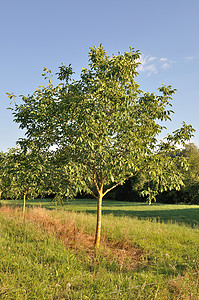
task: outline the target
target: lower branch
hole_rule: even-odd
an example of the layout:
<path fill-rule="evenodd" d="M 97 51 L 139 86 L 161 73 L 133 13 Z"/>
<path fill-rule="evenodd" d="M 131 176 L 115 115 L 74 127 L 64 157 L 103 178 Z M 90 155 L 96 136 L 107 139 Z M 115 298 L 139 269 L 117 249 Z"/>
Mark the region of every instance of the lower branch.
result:
<path fill-rule="evenodd" d="M 130 178 L 137 175 L 138 173 L 144 169 L 144 168 L 136 172 L 132 175 L 128 176 L 124 179 L 120 181 L 116 184 L 110 188 L 106 190 L 103 194 L 103 196 L 107 194 L 109 192 L 115 188 L 123 182 L 124 182 Z"/>

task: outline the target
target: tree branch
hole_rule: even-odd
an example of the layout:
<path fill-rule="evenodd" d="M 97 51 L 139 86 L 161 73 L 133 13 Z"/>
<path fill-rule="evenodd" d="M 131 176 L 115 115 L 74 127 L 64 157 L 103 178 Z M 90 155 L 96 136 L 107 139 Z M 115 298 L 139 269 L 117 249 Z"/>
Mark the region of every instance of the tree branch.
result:
<path fill-rule="evenodd" d="M 98 199 L 98 197 L 94 194 L 90 188 L 88 188 L 89 192 L 94 198 Z"/>
<path fill-rule="evenodd" d="M 95 174 L 95 169 L 97 168 L 94 167 L 93 177 L 93 181 L 98 192 L 99 194 L 99 187 L 96 181 Z"/>
<path fill-rule="evenodd" d="M 143 168 L 139 170 L 132 175 L 128 176 L 124 179 L 120 181 L 116 184 L 110 188 L 106 190 L 103 194 L 103 197 L 105 195 L 119 185 L 123 182 L 124 182 L 130 178 L 136 176 L 139 172 L 143 170 L 145 168 Z"/>
<path fill-rule="evenodd" d="M 107 193 L 119 185 L 123 182 L 130 178 L 132 176 L 129 176 L 127 177 L 123 180 L 120 181 L 116 184 L 110 188 L 106 190 L 103 194 L 103 196 L 107 194 Z"/>

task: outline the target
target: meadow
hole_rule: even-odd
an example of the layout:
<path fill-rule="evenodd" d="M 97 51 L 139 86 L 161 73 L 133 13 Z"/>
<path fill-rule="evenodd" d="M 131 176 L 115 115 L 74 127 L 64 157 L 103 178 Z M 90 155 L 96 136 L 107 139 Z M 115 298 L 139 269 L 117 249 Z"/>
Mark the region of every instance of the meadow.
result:
<path fill-rule="evenodd" d="M 0 255 L 1 259 L 0 272 L 0 299 L 161 299 L 199 299 L 199 274 L 198 263 L 199 241 L 199 207 L 195 205 L 170 205 L 138 203 L 123 202 L 104 200 L 102 226 L 102 237 L 100 250 L 93 248 L 96 220 L 96 201 L 91 199 L 80 199 L 68 202 L 61 206 L 55 204 L 47 199 L 38 199 L 33 201 L 27 201 L 27 207 L 25 219 L 23 219 L 20 206 L 23 202 L 11 200 L 1 200 L 0 217 Z"/>

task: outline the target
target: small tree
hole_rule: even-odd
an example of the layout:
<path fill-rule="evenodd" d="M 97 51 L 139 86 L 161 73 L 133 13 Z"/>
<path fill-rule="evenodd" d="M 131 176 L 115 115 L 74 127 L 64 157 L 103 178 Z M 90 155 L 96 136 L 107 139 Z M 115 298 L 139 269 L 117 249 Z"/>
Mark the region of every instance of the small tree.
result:
<path fill-rule="evenodd" d="M 7 155 L 8 162 L 6 168 L 7 173 L 11 177 L 11 181 L 8 194 L 9 197 L 17 199 L 23 199 L 23 216 L 25 215 L 25 211 L 26 201 L 27 198 L 32 199 L 36 198 L 40 194 L 42 193 L 44 186 L 43 182 L 44 174 L 43 161 L 40 154 L 31 152 L 27 153 L 19 149 L 11 148 Z"/>
<path fill-rule="evenodd" d="M 31 95 L 27 97 L 23 96 L 21 105 L 15 105 L 14 120 L 20 124 L 20 128 L 26 129 L 26 140 L 21 140 L 21 144 L 28 143 L 30 147 L 38 145 L 39 149 L 56 145 L 59 152 L 64 157 L 63 161 L 66 173 L 68 184 L 66 188 L 66 195 L 83 191 L 92 195 L 97 199 L 97 221 L 95 242 L 96 248 L 100 243 L 102 199 L 110 191 L 130 178 L 141 172 L 158 179 L 153 189 L 147 187 L 143 194 L 148 195 L 150 201 L 154 198 L 161 186 L 162 190 L 178 188 L 183 184 L 181 176 L 176 170 L 176 165 L 182 162 L 183 158 L 177 157 L 172 158 L 167 155 L 170 150 L 174 151 L 178 143 L 184 144 L 192 135 L 193 130 L 191 126 L 184 123 L 181 129 L 177 130 L 163 141 L 158 142 L 158 136 L 165 127 L 160 122 L 169 120 L 172 112 L 169 108 L 175 89 L 163 85 L 159 90 L 160 94 L 144 93 L 134 78 L 138 75 L 137 69 L 139 64 L 140 53 L 131 49 L 127 52 L 109 57 L 101 44 L 99 48 L 90 48 L 89 57 L 89 68 L 83 68 L 79 80 L 70 81 L 73 73 L 71 66 L 66 67 L 62 64 L 57 78 L 63 82 L 54 87 L 51 82 L 50 73 L 46 68 L 43 75 L 49 81 L 46 87 L 41 86 Z"/>

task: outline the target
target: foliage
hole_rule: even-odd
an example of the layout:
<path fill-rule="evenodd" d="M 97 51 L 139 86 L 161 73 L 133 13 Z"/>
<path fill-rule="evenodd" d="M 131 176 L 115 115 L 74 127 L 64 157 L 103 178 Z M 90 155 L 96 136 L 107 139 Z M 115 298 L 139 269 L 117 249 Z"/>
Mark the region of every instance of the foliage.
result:
<path fill-rule="evenodd" d="M 184 186 L 180 189 L 182 190 L 178 191 L 173 190 L 170 192 L 165 192 L 161 195 L 158 196 L 158 201 L 166 203 L 178 203 L 182 202 L 187 203 L 199 203 L 199 150 L 196 145 L 192 144 L 194 143 L 190 143 L 186 145 L 185 145 L 180 154 L 186 158 L 188 164 L 188 168 L 185 170 L 183 170 L 183 178 Z"/>
<path fill-rule="evenodd" d="M 101 45 L 97 47 L 90 48 L 89 57 L 89 67 L 82 69 L 79 80 L 70 81 L 73 73 L 71 66 L 67 67 L 62 65 L 58 74 L 58 79 L 64 81 L 54 87 L 51 81 L 49 70 L 45 69 L 44 76 L 49 82 L 46 87 L 41 86 L 29 97 L 22 96 L 23 104 L 16 105 L 13 113 L 15 122 L 19 123 L 21 128 L 26 130 L 26 139 L 20 141 L 21 146 L 42 149 L 48 149 L 52 146 L 57 146 L 59 156 L 64 157 L 64 167 L 68 184 L 65 190 L 66 195 L 73 195 L 83 191 L 92 194 L 98 201 L 98 233 L 101 227 L 101 208 L 102 198 L 110 191 L 138 173 L 143 172 L 152 178 L 153 186 L 148 186 L 143 192 L 151 201 L 159 192 L 170 189 L 179 189 L 183 183 L 180 172 L 176 171 L 176 166 L 187 163 L 183 157 L 176 156 L 172 159 L 167 153 L 175 150 L 177 144 L 183 144 L 192 137 L 193 130 L 192 126 L 183 123 L 182 128 L 168 135 L 164 141 L 158 142 L 158 136 L 165 127 L 160 123 L 171 119 L 172 110 L 170 109 L 172 97 L 175 91 L 171 86 L 162 86 L 159 90 L 160 94 L 142 92 L 135 79 L 139 62 L 140 53 L 131 49 L 127 52 L 109 57 Z"/>
<path fill-rule="evenodd" d="M 188 192 L 193 202 L 197 197 L 199 202 L 199 150 L 195 144 L 191 143 L 190 144 L 186 145 L 183 151 L 183 155 L 185 156 L 188 161 L 189 165 L 189 167 L 185 174 L 185 188 L 186 192 Z"/>
<path fill-rule="evenodd" d="M 199 203 L 199 149 L 193 143 L 189 143 L 184 146 L 184 148 L 179 151 L 178 156 L 184 156 L 187 161 L 187 168 L 182 168 L 179 165 L 178 171 L 181 172 L 184 185 L 182 186 L 180 190 L 170 190 L 162 192 L 157 195 L 157 202 L 168 203 Z M 117 189 L 115 195 L 115 200 L 126 201 L 136 201 L 140 202 L 146 200 L 146 198 L 141 198 L 140 196 L 141 192 L 145 189 L 147 185 L 152 187 L 153 183 L 149 175 L 147 179 L 147 174 L 141 173 L 125 182 L 125 184 Z M 174 155 L 169 154 L 173 159 Z"/>
<path fill-rule="evenodd" d="M 63 152 L 59 153 L 59 150 L 53 151 L 51 150 L 46 153 L 47 161 L 46 159 L 46 164 L 45 168 L 48 175 L 45 182 L 45 188 L 49 196 L 49 194 L 53 195 L 53 201 L 64 204 L 63 203 L 65 196 L 66 193 L 69 199 L 77 194 L 73 191 L 72 189 L 73 193 L 68 193 L 67 190 L 70 184 L 70 181 L 68 177 L 67 168 L 67 164 L 66 155 L 63 155 Z"/>
<path fill-rule="evenodd" d="M 25 152 L 18 148 L 11 148 L 6 154 L 6 158 L 7 158 L 5 167 L 5 171 L 7 175 L 10 179 L 9 188 L 7 192 L 7 196 L 11 198 L 18 199 L 24 198 L 24 211 L 25 209 L 25 203 L 26 199 L 33 199 L 44 192 L 43 191 L 45 188 L 45 182 L 44 180 L 46 175 L 44 167 L 44 157 L 35 152 Z"/>
<path fill-rule="evenodd" d="M 3 193 L 3 197 L 6 198 L 9 190 L 10 188 L 11 183 L 12 179 L 12 175 L 8 172 L 8 168 L 7 167 L 9 163 L 9 157 L 8 153 L 6 153 L 0 152 L 0 200 L 2 196 Z"/>

